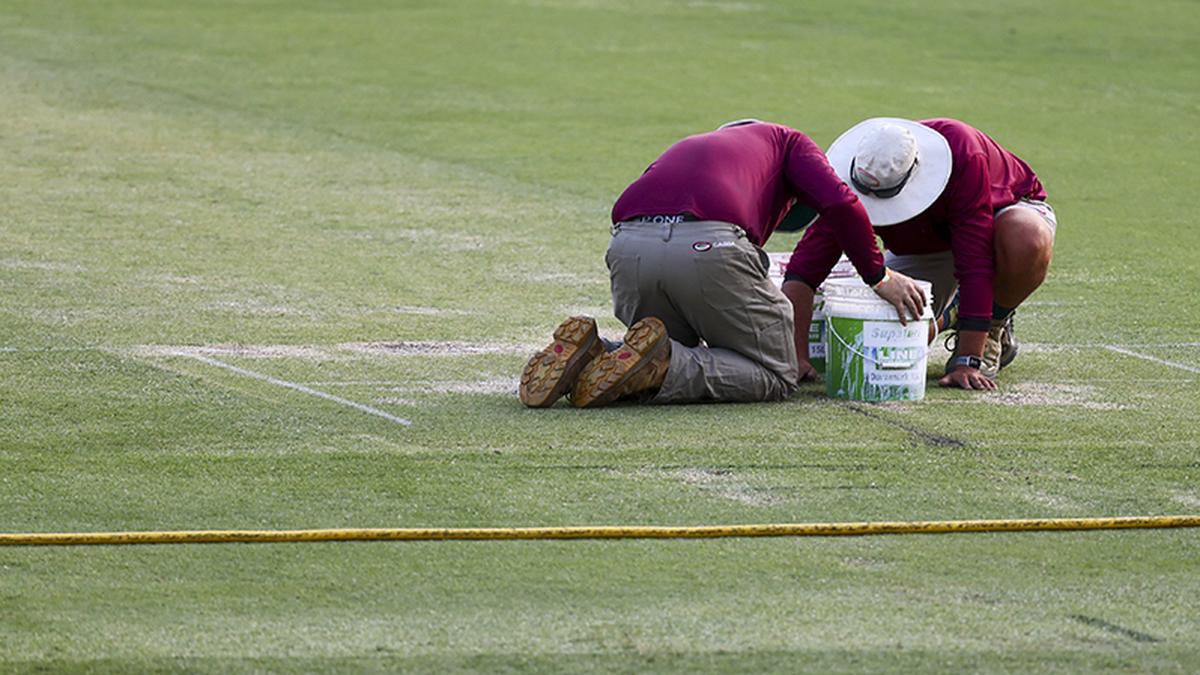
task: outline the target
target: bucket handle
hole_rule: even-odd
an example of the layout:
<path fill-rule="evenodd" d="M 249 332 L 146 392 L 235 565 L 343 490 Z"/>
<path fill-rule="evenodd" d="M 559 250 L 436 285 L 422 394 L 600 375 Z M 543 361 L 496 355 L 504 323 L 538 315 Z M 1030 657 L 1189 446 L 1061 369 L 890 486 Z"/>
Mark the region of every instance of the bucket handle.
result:
<path fill-rule="evenodd" d="M 870 357 L 855 349 L 842 338 L 834 326 L 832 321 L 827 321 L 827 331 L 832 335 L 849 351 L 861 357 L 866 361 L 874 364 L 879 368 L 883 370 L 907 370 L 912 368 L 918 361 L 898 362 L 886 362 L 877 360 Z"/>

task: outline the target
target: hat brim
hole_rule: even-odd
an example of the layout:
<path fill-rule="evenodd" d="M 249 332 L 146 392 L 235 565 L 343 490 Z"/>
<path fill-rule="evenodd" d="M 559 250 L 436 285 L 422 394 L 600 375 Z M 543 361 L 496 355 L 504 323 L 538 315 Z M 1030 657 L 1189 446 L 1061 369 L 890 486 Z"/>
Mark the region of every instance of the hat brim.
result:
<path fill-rule="evenodd" d="M 837 175 L 860 197 L 873 226 L 893 225 L 910 219 L 924 211 L 940 196 L 948 182 L 952 167 L 952 156 L 948 142 L 940 133 L 926 126 L 910 120 L 883 117 L 868 119 L 847 130 L 832 143 L 826 154 Z M 850 167 L 862 138 L 880 125 L 887 123 L 896 124 L 909 130 L 916 140 L 918 163 L 901 192 L 893 197 L 884 199 L 859 192 L 850 181 Z"/>

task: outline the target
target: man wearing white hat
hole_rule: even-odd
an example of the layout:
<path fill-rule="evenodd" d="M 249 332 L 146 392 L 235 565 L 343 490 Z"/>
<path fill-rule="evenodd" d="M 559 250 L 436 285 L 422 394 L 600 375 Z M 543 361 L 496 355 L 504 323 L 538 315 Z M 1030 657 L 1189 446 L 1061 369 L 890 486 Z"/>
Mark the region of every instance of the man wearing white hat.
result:
<path fill-rule="evenodd" d="M 970 389 L 995 389 L 994 376 L 1015 357 L 1017 346 L 1012 333 L 1012 312 L 1044 281 L 1051 259 L 1057 221 L 1039 179 L 1027 164 L 980 131 L 960 121 L 945 118 L 914 121 L 895 118 L 873 118 L 860 123 L 841 135 L 830 147 L 827 154 L 834 169 L 858 195 L 886 249 L 886 267 L 933 283 L 934 307 L 941 329 L 957 330 L 957 347 L 939 384 Z M 786 290 L 800 311 L 806 301 L 811 308 L 812 288 L 823 281 L 842 251 L 836 239 L 818 219 L 798 245 L 788 272 L 792 283 Z M 807 343 L 807 330 L 798 330 L 801 342 Z"/>
<path fill-rule="evenodd" d="M 570 317 L 557 328 L 552 342 L 529 360 L 520 380 L 519 397 L 529 407 L 547 407 L 565 393 L 576 407 L 597 407 L 631 396 L 654 403 L 779 400 L 791 394 L 812 368 L 800 372 L 793 334 L 796 319 L 791 303 L 769 277 L 769 259 L 761 247 L 797 202 L 814 209 L 835 244 L 845 249 L 862 277 L 903 316 L 919 317 L 927 298 L 905 274 L 887 274 L 866 213 L 859 200 L 834 171 L 818 145 L 799 131 L 781 125 L 742 119 L 713 131 L 688 137 L 672 145 L 623 192 L 612 209 L 613 236 L 606 256 L 615 314 L 628 328 L 622 344 L 606 353 L 591 317 Z"/>

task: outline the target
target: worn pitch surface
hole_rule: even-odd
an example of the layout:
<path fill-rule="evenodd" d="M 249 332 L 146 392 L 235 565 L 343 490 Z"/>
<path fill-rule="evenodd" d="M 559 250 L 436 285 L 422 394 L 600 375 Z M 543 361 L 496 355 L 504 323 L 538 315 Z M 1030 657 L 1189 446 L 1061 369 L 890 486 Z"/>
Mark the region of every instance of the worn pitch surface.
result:
<path fill-rule="evenodd" d="M 10 1 L 0 14 L 0 531 L 739 523 L 1200 513 L 1198 235 L 1194 214 L 1200 117 L 1198 15 L 1190 3 L 853 3 L 508 1 L 438 3 L 28 2 Z M 0 550 L 0 670 L 395 670 L 845 670 L 1190 671 L 1200 659 L 1196 530 L 853 539 L 365 544 Z M 1051 280 L 1017 316 L 1024 349 L 993 395 L 931 389 L 922 404 L 867 406 L 830 402 L 815 384 L 784 404 L 526 411 L 513 396 L 521 364 L 566 314 L 592 312 L 613 335 L 602 256 L 610 201 L 671 140 L 746 115 L 790 123 L 825 144 L 858 119 L 875 115 L 956 116 L 983 127 L 1032 164 L 1046 182 L 1062 223 Z"/>

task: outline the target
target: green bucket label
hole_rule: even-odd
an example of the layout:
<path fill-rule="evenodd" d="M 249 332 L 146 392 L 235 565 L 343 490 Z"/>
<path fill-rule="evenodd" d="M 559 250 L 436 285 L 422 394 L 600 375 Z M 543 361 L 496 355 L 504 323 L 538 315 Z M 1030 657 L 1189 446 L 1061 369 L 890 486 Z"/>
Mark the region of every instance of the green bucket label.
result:
<path fill-rule="evenodd" d="M 823 311 L 824 307 L 824 300 L 822 294 L 818 293 L 814 297 L 814 309 L 809 330 L 809 360 L 813 367 L 819 371 L 824 371 L 826 356 L 826 330 Z"/>
<path fill-rule="evenodd" d="M 877 321 L 827 316 L 826 323 L 828 327 L 826 369 L 827 394 L 840 398 L 865 401 L 887 401 L 920 400 L 924 395 L 929 321 L 911 322 L 905 327 L 895 321 Z"/>
<path fill-rule="evenodd" d="M 863 352 L 871 367 L 865 368 L 867 383 L 874 385 L 901 385 L 908 386 L 923 383 L 925 374 L 923 366 L 919 372 L 915 368 L 918 362 L 924 362 L 928 329 L 924 322 L 901 325 L 897 322 L 863 321 Z"/>
<path fill-rule="evenodd" d="M 809 331 L 809 360 L 816 367 L 819 361 L 822 366 L 826 356 L 825 333 L 825 325 L 823 320 L 814 318 Z"/>

